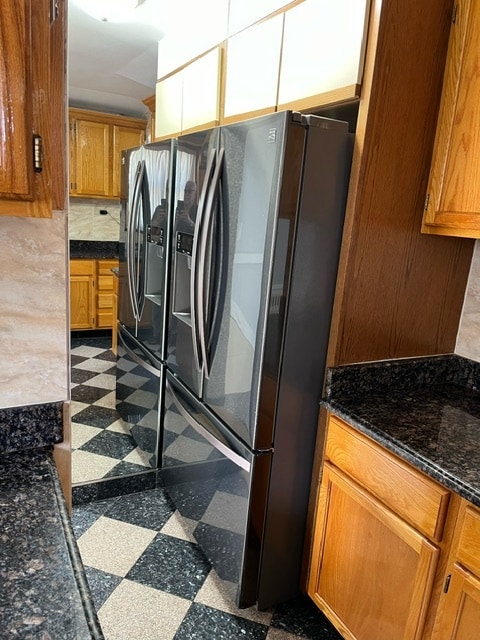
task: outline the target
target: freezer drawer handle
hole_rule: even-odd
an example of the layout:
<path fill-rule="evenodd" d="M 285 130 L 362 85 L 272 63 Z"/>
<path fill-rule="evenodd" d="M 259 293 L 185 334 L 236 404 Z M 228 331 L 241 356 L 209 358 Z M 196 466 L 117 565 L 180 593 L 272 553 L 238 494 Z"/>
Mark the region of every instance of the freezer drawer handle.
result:
<path fill-rule="evenodd" d="M 234 452 L 226 445 L 219 440 L 211 433 L 185 409 L 180 399 L 173 390 L 167 379 L 166 386 L 172 397 L 176 407 L 184 419 L 204 438 L 216 449 L 223 455 L 239 467 L 250 473 L 251 468 L 250 463 L 242 457 Z"/>
<path fill-rule="evenodd" d="M 142 367 L 154 375 L 159 378 L 161 374 L 159 369 L 156 368 L 147 362 L 143 360 L 134 352 L 130 348 L 126 343 L 120 331 L 119 330 L 118 336 L 129 356 Z M 148 357 L 147 353 L 144 354 Z"/>

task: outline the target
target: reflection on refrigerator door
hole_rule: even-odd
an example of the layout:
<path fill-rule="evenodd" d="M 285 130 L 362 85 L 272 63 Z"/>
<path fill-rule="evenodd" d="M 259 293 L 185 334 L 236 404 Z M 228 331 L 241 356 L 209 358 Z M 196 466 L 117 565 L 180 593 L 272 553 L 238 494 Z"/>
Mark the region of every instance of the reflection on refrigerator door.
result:
<path fill-rule="evenodd" d="M 260 547 L 260 539 L 263 526 L 263 509 L 270 459 L 269 455 L 254 456 L 237 440 L 233 439 L 206 409 L 183 386 L 177 384 L 168 373 L 165 400 L 162 476 L 167 490 L 181 516 L 193 521 L 193 535 L 221 579 L 234 583 L 238 586 L 237 597 L 237 606 L 248 606 L 255 601 Z M 257 491 L 260 486 L 264 496 L 257 495 L 257 511 L 250 506 L 253 476 L 258 478 L 263 475 L 264 482 L 257 482 Z"/>
<path fill-rule="evenodd" d="M 119 330 L 119 337 L 117 361 L 116 400 L 116 409 L 120 415 L 123 422 L 123 428 L 127 429 L 138 447 L 131 456 L 124 461 L 143 465 L 149 468 L 156 468 L 160 462 L 159 451 L 161 446 L 160 437 L 160 415 L 161 407 L 164 369 L 163 365 L 147 354 L 144 348 L 125 333 Z"/>

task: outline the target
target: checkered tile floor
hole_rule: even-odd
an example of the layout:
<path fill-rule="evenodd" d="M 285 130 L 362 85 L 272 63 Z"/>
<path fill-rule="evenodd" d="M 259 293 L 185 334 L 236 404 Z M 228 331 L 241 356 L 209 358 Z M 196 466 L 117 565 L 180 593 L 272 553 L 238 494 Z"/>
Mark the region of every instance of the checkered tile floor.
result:
<path fill-rule="evenodd" d="M 306 597 L 279 605 L 272 610 L 260 612 L 254 608 L 239 610 L 233 604 L 233 584 L 220 580 L 191 536 L 192 521 L 182 518 L 162 488 L 150 490 L 73 507 L 72 523 L 99 618 L 106 640 L 235 640 L 241 638 L 252 640 L 342 640 L 340 635 Z"/>
<path fill-rule="evenodd" d="M 124 423 L 115 409 L 116 358 L 110 348 L 111 342 L 110 338 L 90 338 L 80 343 L 79 340 L 72 341 L 71 355 L 72 439 L 72 483 L 77 484 L 127 474 L 131 474 L 151 468 L 144 452 L 139 449 Z"/>
<path fill-rule="evenodd" d="M 196 543 L 192 533 L 197 522 L 181 515 L 162 487 L 75 506 L 72 511 L 72 523 L 99 618 L 106 640 L 233 640 L 241 638 L 248 640 L 341 640 L 341 636 L 306 597 L 279 605 L 272 610 L 260 612 L 254 608 L 239 610 L 234 606 L 234 584 L 220 579 Z M 86 482 L 141 469 L 146 466 L 131 436 L 123 430 L 115 406 L 115 360 L 106 338 L 95 338 L 81 342 L 72 341 L 72 424 L 73 443 L 72 462 L 74 482 Z"/>

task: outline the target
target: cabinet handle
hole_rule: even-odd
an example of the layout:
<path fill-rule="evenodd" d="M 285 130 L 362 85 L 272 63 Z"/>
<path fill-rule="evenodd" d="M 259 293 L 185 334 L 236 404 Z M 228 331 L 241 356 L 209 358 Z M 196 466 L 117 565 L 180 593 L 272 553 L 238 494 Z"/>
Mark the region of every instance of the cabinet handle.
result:
<path fill-rule="evenodd" d="M 58 0 L 50 0 L 50 26 L 52 26 L 58 17 L 59 13 L 59 9 Z"/>
<path fill-rule="evenodd" d="M 449 574 L 446 578 L 444 586 L 444 593 L 446 594 L 448 592 L 451 579 L 451 574 Z"/>
<path fill-rule="evenodd" d="M 33 134 L 34 167 L 34 171 L 39 174 L 43 168 L 43 141 L 41 136 L 37 134 Z"/>

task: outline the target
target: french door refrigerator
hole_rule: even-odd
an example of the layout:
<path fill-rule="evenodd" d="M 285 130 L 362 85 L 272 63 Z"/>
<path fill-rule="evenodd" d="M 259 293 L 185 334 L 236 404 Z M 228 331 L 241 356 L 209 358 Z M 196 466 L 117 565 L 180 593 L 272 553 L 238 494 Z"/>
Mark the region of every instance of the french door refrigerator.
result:
<path fill-rule="evenodd" d="M 196 189 L 196 205 L 186 207 L 187 191 L 174 193 L 172 267 L 163 434 L 162 476 L 168 492 L 220 577 L 235 584 L 237 606 L 257 605 L 261 609 L 298 595 L 312 464 L 351 161 L 351 139 L 347 123 L 286 111 L 178 138 L 176 184 Z"/>
<path fill-rule="evenodd" d="M 170 225 L 171 209 L 169 199 L 174 176 L 175 141 L 166 141 L 128 150 L 122 153 L 121 208 L 119 258 L 118 342 L 116 377 L 116 408 L 120 415 L 125 429 L 133 438 L 137 447 L 135 454 L 136 465 L 131 463 L 124 471 L 128 473 L 157 468 L 161 457 L 161 416 L 165 375 L 166 335 L 166 321 L 168 310 L 168 287 L 170 251 Z"/>

